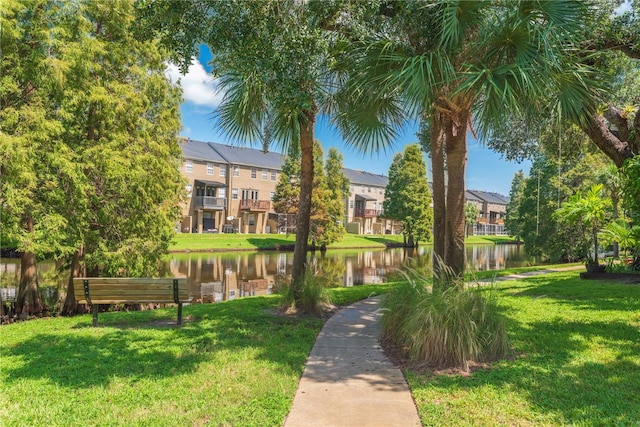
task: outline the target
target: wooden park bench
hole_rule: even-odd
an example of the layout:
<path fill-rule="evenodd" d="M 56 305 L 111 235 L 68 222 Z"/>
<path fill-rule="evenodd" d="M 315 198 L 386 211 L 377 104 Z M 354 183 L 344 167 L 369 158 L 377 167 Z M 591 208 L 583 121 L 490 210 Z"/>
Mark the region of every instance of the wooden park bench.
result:
<path fill-rule="evenodd" d="M 180 325 L 182 321 L 182 303 L 189 302 L 187 278 L 117 278 L 93 277 L 89 278 L 73 278 L 75 299 L 80 303 L 92 304 L 93 326 L 97 326 L 98 308 L 99 304 L 151 303 L 173 303 L 178 304 L 178 313 L 177 324 Z"/>

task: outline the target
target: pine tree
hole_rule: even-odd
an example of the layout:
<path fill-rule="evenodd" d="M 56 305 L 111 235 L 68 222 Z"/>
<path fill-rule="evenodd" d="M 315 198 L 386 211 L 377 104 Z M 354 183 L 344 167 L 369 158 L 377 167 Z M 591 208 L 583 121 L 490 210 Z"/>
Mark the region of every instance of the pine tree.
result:
<path fill-rule="evenodd" d="M 405 242 L 408 246 L 416 246 L 422 240 L 428 240 L 431 235 L 431 230 L 433 223 L 433 211 L 430 206 L 431 200 L 427 179 L 426 166 L 422 153 L 418 145 L 408 145 L 403 153 L 395 154 L 389 170 L 389 181 L 385 193 L 385 199 L 383 203 L 385 217 L 402 222 Z"/>

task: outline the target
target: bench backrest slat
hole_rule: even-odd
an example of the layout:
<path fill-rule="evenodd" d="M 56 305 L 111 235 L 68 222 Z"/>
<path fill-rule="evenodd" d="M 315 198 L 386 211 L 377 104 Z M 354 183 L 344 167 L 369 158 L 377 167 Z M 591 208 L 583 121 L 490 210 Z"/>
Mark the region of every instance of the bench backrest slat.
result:
<path fill-rule="evenodd" d="M 187 279 L 183 278 L 175 279 L 169 278 L 73 278 L 75 298 L 78 302 L 83 303 L 103 304 L 124 303 L 145 303 L 149 302 L 168 303 L 174 303 L 176 295 L 179 302 L 189 302 Z M 178 280 L 177 295 L 174 294 L 174 280 Z M 90 301 L 87 300 L 85 281 L 88 281 L 88 296 Z"/>

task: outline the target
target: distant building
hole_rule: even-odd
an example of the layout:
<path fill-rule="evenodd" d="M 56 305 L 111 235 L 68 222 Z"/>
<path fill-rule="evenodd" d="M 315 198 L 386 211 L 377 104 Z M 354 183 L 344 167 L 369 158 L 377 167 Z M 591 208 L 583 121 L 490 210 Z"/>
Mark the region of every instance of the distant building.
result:
<path fill-rule="evenodd" d="M 181 172 L 186 180 L 187 200 L 184 206 L 180 230 L 187 233 L 267 233 L 290 232 L 290 219 L 281 217 L 273 211 L 272 200 L 281 174 L 285 156 L 279 153 L 265 152 L 256 149 L 180 138 L 183 157 Z M 367 234 L 402 233 L 401 223 L 384 218 L 383 206 L 385 190 L 389 180 L 386 176 L 358 170 L 343 168 L 343 172 L 350 183 L 350 193 L 345 202 L 344 225 L 349 233 Z M 474 190 L 469 190 L 466 194 L 467 201 L 477 205 L 480 212 L 478 220 L 474 227 L 474 234 L 504 234 L 504 219 L 508 198 L 499 194 Z"/>

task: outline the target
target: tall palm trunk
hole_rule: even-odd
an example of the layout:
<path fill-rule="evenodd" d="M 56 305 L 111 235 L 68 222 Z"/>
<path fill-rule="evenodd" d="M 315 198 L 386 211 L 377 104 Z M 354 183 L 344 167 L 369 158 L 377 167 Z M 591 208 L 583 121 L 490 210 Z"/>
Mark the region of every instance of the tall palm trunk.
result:
<path fill-rule="evenodd" d="M 446 216 L 445 193 L 445 173 L 443 143 L 444 135 L 440 119 L 435 112 L 431 123 L 430 132 L 431 158 L 433 195 L 433 203 L 434 223 L 433 227 L 434 245 L 434 253 L 437 258 L 444 261 L 445 255 L 445 220 Z M 437 271 L 441 264 L 437 262 L 433 263 L 434 273 L 434 278 L 442 277 Z"/>
<path fill-rule="evenodd" d="M 314 128 L 316 117 L 314 111 L 307 111 L 305 119 L 300 125 L 300 146 L 301 158 L 300 181 L 300 193 L 296 229 L 296 237 L 294 249 L 294 255 L 292 271 L 292 280 L 291 284 L 293 291 L 295 301 L 299 302 L 301 298 L 301 289 L 307 261 L 307 251 L 310 226 L 311 205 L 313 184 L 314 170 L 313 145 L 314 145 Z"/>
<path fill-rule="evenodd" d="M 16 313 L 19 315 L 30 315 L 42 313 L 44 307 L 42 303 L 37 276 L 36 257 L 33 252 L 25 251 L 21 254 L 21 274 L 18 294 L 16 300 Z M 33 233 L 33 219 L 29 216 L 23 220 L 23 226 L 28 233 Z"/>
<path fill-rule="evenodd" d="M 450 267 L 456 276 L 463 277 L 464 267 L 465 203 L 465 174 L 467 158 L 467 126 L 469 114 L 466 110 L 452 117 L 447 118 L 445 129 L 446 144 L 445 148 L 448 168 L 448 183 L 446 195 L 445 240 L 445 264 Z"/>

